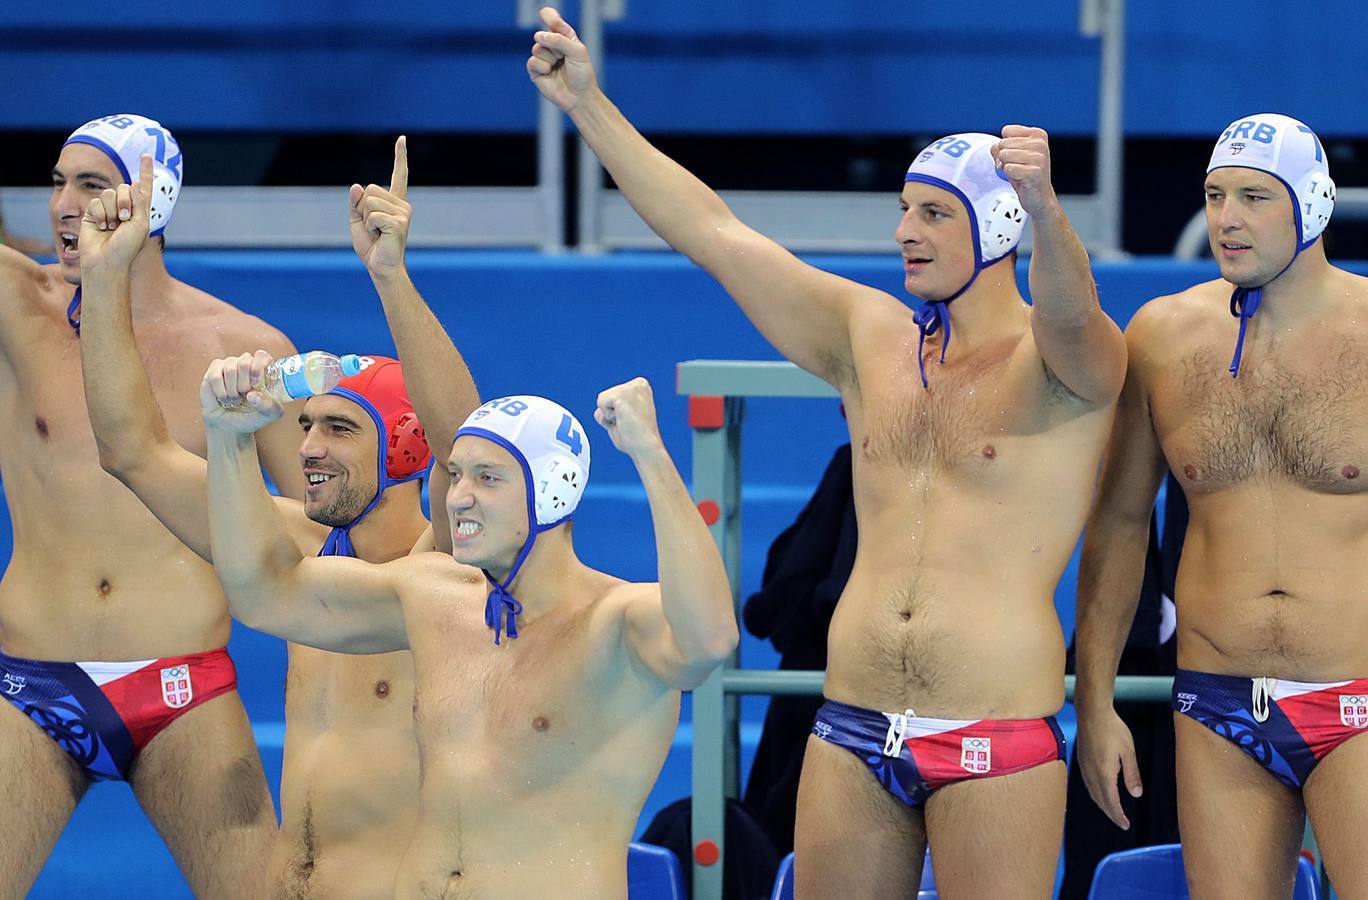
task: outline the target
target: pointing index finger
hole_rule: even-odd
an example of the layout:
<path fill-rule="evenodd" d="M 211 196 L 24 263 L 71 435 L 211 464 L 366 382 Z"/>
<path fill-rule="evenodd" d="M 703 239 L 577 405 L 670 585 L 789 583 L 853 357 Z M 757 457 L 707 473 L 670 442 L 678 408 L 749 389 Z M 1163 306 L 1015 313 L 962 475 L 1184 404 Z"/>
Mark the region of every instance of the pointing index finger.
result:
<path fill-rule="evenodd" d="M 406 137 L 402 135 L 396 140 L 394 165 L 391 182 L 390 191 L 401 199 L 406 200 L 409 176 L 407 154 Z"/>
<path fill-rule="evenodd" d="M 154 181 L 153 157 L 149 154 L 143 154 L 140 160 L 140 169 L 137 187 L 140 195 L 135 205 L 144 208 L 150 207 Z"/>

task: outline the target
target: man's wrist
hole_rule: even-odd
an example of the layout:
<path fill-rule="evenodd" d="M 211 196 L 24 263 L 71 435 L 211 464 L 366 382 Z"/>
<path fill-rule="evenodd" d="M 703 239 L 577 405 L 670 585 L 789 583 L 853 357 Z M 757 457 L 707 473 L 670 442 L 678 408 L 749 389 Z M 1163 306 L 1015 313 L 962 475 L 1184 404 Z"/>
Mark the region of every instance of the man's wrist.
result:
<path fill-rule="evenodd" d="M 398 266 L 368 269 L 371 278 L 377 289 L 389 289 L 403 286 L 411 283 L 405 260 L 400 262 Z"/>

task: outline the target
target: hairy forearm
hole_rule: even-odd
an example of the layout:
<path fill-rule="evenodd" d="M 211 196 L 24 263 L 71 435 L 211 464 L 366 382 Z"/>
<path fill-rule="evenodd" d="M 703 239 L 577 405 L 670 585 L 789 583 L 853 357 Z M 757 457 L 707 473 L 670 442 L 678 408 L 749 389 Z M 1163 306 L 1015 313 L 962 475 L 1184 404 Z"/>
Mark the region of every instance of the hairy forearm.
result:
<path fill-rule="evenodd" d="M 1042 322 L 1060 329 L 1081 328 L 1101 312 L 1087 252 L 1061 207 L 1056 203 L 1047 212 L 1032 218 L 1032 234 L 1033 240 L 1029 279 L 1035 312 Z"/>
<path fill-rule="evenodd" d="M 1080 565 L 1077 598 L 1076 662 L 1077 680 L 1075 701 L 1080 710 L 1111 706 L 1119 663 L 1136 610 L 1143 581 L 1148 533 L 1148 520 L 1116 515 L 1094 516 L 1086 529 Z"/>
<path fill-rule="evenodd" d="M 670 627 L 676 645 L 685 660 L 691 662 L 714 662 L 725 658 L 737 644 L 738 632 L 731 589 L 720 555 L 682 480 L 664 448 L 633 459 L 647 494 L 656 541 L 662 612 Z"/>
<path fill-rule="evenodd" d="M 209 504 L 211 543 L 216 571 L 228 597 L 233 616 L 254 627 L 269 606 L 285 596 L 289 573 L 304 559 L 264 485 L 254 437 L 211 428 L 207 430 L 209 474 Z"/>
<path fill-rule="evenodd" d="M 132 323 L 128 273 L 84 273 L 82 289 L 82 331 L 80 347 L 85 395 L 102 467 L 120 478 L 149 456 L 149 447 L 170 440 L 163 414 L 157 402 L 136 344 Z"/>
<path fill-rule="evenodd" d="M 467 364 L 447 332 L 413 284 L 405 269 L 391 275 L 372 275 L 373 280 L 404 369 L 405 385 L 436 456 L 441 460 L 462 422 L 480 404 L 478 392 Z"/>
<path fill-rule="evenodd" d="M 722 250 L 716 235 L 718 225 L 735 219 L 733 213 L 712 189 L 650 144 L 601 91 L 595 91 L 574 108 L 570 115 L 579 130 L 632 206 L 647 224 L 670 245 L 705 267 L 709 268 L 709 254 Z"/>

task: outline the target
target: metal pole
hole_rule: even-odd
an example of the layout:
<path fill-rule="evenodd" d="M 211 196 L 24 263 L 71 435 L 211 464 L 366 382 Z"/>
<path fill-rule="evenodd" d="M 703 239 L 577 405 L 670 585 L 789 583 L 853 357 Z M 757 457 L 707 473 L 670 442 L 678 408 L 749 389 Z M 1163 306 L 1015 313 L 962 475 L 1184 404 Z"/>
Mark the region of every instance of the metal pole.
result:
<path fill-rule="evenodd" d="M 560 109 L 544 97 L 540 97 L 538 109 L 538 184 L 541 201 L 543 220 L 541 224 L 541 250 L 550 253 L 564 252 L 565 247 L 563 125 L 563 118 Z"/>
<path fill-rule="evenodd" d="M 725 693 L 724 673 L 736 665 L 740 658 L 736 654 L 693 693 L 693 742 L 691 768 L 693 784 L 691 831 L 694 851 L 693 872 L 693 897 L 697 900 L 722 900 L 725 811 L 727 794 L 736 795 L 738 765 L 737 719 L 738 697 Z M 690 419 L 693 430 L 692 493 L 726 564 L 734 604 L 739 605 L 740 561 L 740 471 L 740 435 L 744 401 L 734 397 L 712 397 L 720 406 L 721 418 L 695 419 L 692 397 Z"/>
<path fill-rule="evenodd" d="M 600 252 L 599 208 L 602 185 L 601 165 L 587 143 L 581 138 L 579 142 L 579 155 L 577 169 L 578 198 L 577 203 L 578 244 L 582 252 Z M 581 0 L 581 21 L 576 31 L 587 47 L 600 85 L 605 83 L 603 63 L 603 21 L 600 0 Z"/>
<path fill-rule="evenodd" d="M 1122 192 L 1124 141 L 1123 110 L 1124 82 L 1125 0 L 1101 0 L 1101 69 L 1099 85 L 1099 119 L 1097 143 L 1097 185 L 1100 248 L 1106 255 L 1117 256 L 1122 253 Z"/>

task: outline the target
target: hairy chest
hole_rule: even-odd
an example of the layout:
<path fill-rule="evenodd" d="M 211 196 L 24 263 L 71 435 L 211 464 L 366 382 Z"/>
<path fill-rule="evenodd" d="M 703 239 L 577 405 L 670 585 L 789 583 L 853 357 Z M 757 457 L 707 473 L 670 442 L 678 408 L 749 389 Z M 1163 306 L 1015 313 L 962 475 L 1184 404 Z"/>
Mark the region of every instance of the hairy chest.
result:
<path fill-rule="evenodd" d="M 1281 477 L 1325 493 L 1356 493 L 1368 488 L 1368 389 L 1368 348 L 1358 341 L 1343 340 L 1323 354 L 1306 360 L 1269 355 L 1251 366 L 1247 361 L 1237 378 L 1231 378 L 1218 354 L 1211 347 L 1194 350 L 1166 372 L 1151 400 L 1154 423 L 1170 466 L 1186 488 L 1199 493 L 1219 491 L 1259 477 Z"/>

